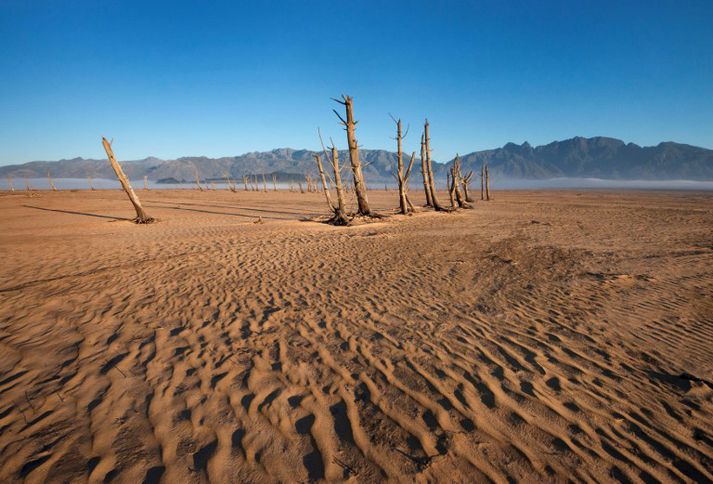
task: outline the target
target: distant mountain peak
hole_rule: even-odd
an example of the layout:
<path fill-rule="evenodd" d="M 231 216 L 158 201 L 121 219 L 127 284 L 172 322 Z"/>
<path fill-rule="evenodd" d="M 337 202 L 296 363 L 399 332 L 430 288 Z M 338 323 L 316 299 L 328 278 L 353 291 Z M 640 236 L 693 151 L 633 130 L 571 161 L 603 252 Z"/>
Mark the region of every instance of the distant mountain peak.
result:
<path fill-rule="evenodd" d="M 492 176 L 525 179 L 541 179 L 557 177 L 592 177 L 614 179 L 670 179 L 713 180 L 713 150 L 667 141 L 654 146 L 643 147 L 614 138 L 601 136 L 588 138 L 578 136 L 534 147 L 526 141 L 519 145 L 511 142 L 502 147 L 460 155 L 464 171 L 478 170 L 483 163 L 489 164 Z M 264 152 L 249 152 L 242 155 L 217 158 L 202 156 L 182 157 L 172 160 L 163 160 L 153 156 L 126 163 L 125 170 L 130 178 L 139 179 L 145 176 L 152 180 L 171 179 L 190 182 L 195 178 L 195 168 L 202 179 L 222 179 L 227 171 L 236 180 L 245 175 L 278 175 L 298 179 L 308 173 L 317 174 L 313 156 L 316 151 L 283 147 Z M 54 162 L 39 161 L 16 165 L 0 167 L 0 176 L 8 175 L 27 178 L 45 177 L 48 169 L 57 178 L 83 178 L 87 176 L 113 178 L 113 173 L 106 159 L 94 160 L 78 157 Z M 366 181 L 392 181 L 397 154 L 381 149 L 360 149 Z M 439 179 L 445 175 L 447 164 L 435 163 L 434 170 Z M 347 151 L 339 152 L 343 163 L 348 163 Z"/>

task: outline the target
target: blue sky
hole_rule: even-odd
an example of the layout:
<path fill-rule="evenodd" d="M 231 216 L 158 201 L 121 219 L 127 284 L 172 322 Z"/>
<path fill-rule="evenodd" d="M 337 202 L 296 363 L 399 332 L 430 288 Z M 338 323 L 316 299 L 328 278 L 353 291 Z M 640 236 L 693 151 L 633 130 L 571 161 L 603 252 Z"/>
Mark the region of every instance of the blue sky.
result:
<path fill-rule="evenodd" d="M 105 0 L 0 0 L 0 164 L 75 157 L 103 157 L 100 136 L 112 138 L 119 159 L 136 159 L 151 155 L 166 158 L 188 155 L 228 156 L 280 147 L 317 148 L 316 127 L 333 136 L 341 148 L 347 146 L 331 109 L 338 106 L 329 98 L 344 93 L 354 96 L 359 144 L 367 148 L 394 149 L 391 112 L 413 127 L 404 149 L 417 149 L 418 133 L 424 117 L 430 118 L 435 159 L 526 140 L 534 145 L 575 136 L 607 135 L 645 145 L 671 140 L 713 148 L 713 1 L 592 2 L 586 1 L 382 2 L 348 1 L 160 2 Z"/>

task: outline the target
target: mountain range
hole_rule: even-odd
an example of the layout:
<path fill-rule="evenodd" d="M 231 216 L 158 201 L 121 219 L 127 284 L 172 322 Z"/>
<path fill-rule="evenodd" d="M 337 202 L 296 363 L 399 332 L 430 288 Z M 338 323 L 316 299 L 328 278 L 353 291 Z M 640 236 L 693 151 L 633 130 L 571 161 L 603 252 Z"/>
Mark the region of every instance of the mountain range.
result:
<path fill-rule="evenodd" d="M 483 163 L 489 165 L 492 176 L 510 179 L 540 180 L 560 177 L 653 180 L 713 180 L 713 150 L 672 142 L 664 142 L 654 146 L 644 147 L 607 137 L 576 137 L 535 147 L 526 142 L 520 145 L 509 143 L 499 148 L 474 152 L 461 156 L 463 171 L 479 170 Z M 169 160 L 164 160 L 153 157 L 132 161 L 122 161 L 125 172 L 132 179 L 141 179 L 146 175 L 149 180 L 161 182 L 193 182 L 196 168 L 202 180 L 220 180 L 228 172 L 233 179 L 241 180 L 244 175 L 276 175 L 280 181 L 302 178 L 305 173 L 316 174 L 314 151 L 281 148 L 266 152 L 252 152 L 237 156 L 217 158 L 199 157 L 185 157 Z M 50 171 L 54 178 L 115 178 L 107 159 L 74 158 L 55 161 L 35 161 L 18 165 L 0 166 L 0 176 L 12 176 L 18 178 L 42 178 Z M 360 155 L 367 181 L 378 182 L 393 181 L 393 172 L 396 162 L 396 153 L 384 150 L 360 149 Z M 447 168 L 454 160 L 443 163 L 433 163 L 436 177 L 445 179 Z M 348 152 L 340 151 L 340 162 L 348 164 Z M 417 159 L 414 173 L 419 170 L 421 160 Z M 404 153 L 406 163 L 411 154 Z"/>

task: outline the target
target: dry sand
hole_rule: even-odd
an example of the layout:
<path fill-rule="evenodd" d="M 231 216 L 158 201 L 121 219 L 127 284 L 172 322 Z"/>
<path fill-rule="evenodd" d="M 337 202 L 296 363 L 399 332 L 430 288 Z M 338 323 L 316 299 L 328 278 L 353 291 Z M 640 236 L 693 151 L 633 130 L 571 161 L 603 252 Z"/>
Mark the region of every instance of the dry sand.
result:
<path fill-rule="evenodd" d="M 495 201 L 455 214 L 424 213 L 351 228 L 337 228 L 298 219 L 325 211 L 321 194 L 138 191 L 149 213 L 162 221 L 139 227 L 122 218 L 132 216 L 131 207 L 121 191 L 0 194 L 0 481 L 181 482 L 408 481 L 477 482 L 538 481 L 711 481 L 713 471 L 713 195 L 689 193 L 497 192 Z M 370 192 L 372 204 L 383 209 L 396 206 L 396 193 Z"/>

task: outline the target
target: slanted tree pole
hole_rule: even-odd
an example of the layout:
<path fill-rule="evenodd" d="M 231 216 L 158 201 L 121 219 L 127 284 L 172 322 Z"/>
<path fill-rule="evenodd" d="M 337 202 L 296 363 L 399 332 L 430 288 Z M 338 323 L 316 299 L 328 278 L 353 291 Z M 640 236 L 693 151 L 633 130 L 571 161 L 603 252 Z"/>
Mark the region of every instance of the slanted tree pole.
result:
<path fill-rule="evenodd" d="M 429 123 L 426 118 L 424 126 L 424 136 L 425 152 L 427 163 L 426 162 L 429 177 L 430 191 L 433 208 L 438 211 L 447 211 L 440 203 L 437 197 L 435 182 L 435 178 L 433 172 L 432 165 L 429 130 Z"/>
<path fill-rule="evenodd" d="M 400 187 L 403 187 L 403 197 L 405 201 L 408 208 L 408 212 L 415 212 L 415 208 L 408 195 L 409 179 L 411 174 L 415 159 L 415 150 L 411 155 L 411 157 L 408 166 L 404 175 L 400 180 Z"/>
<path fill-rule="evenodd" d="M 145 224 L 153 222 L 155 220 L 147 215 L 143 208 L 128 179 L 124 173 L 120 165 L 116 160 L 110 143 L 103 136 L 102 143 L 112 167 L 123 188 L 135 209 L 137 217 L 133 221 L 139 224 Z"/>
<path fill-rule="evenodd" d="M 345 106 L 346 114 L 346 120 L 340 116 L 338 112 L 334 110 L 335 113 L 345 127 L 347 133 L 347 137 L 350 159 L 353 175 L 354 187 L 357 200 L 359 215 L 368 216 L 372 215 L 368 202 L 367 195 L 367 191 L 362 172 L 362 168 L 360 163 L 358 146 L 355 134 L 355 127 L 358 122 L 354 120 L 353 113 L 353 99 L 349 96 L 342 95 L 342 101 L 334 100 Z"/>
<path fill-rule="evenodd" d="M 335 207 L 332 200 L 322 163 L 321 156 L 318 154 L 313 154 L 314 158 L 317 165 L 325 197 L 330 210 L 330 211 L 335 212 Z"/>
<path fill-rule="evenodd" d="M 90 190 L 94 191 L 95 189 L 94 185 L 93 184 L 93 178 L 92 176 L 88 176 L 88 182 L 90 189 Z"/>

